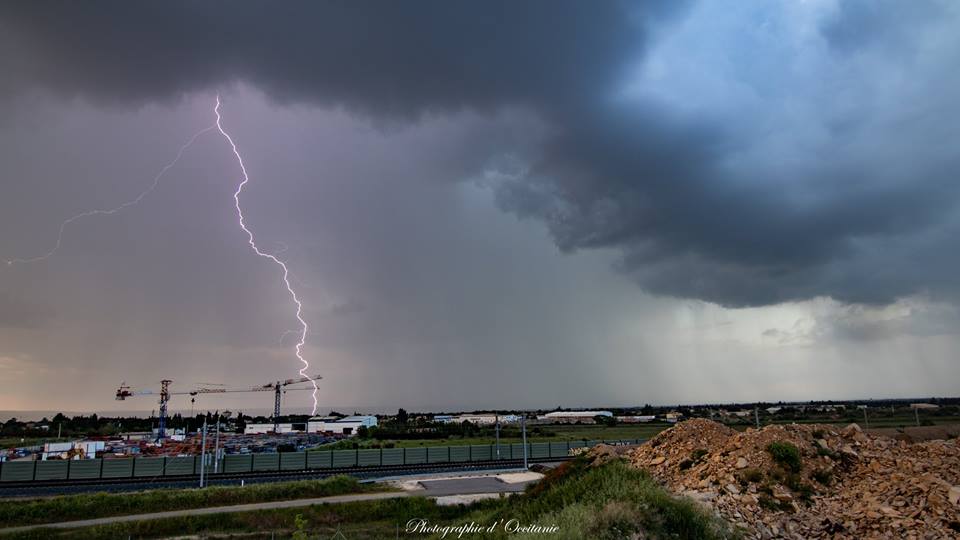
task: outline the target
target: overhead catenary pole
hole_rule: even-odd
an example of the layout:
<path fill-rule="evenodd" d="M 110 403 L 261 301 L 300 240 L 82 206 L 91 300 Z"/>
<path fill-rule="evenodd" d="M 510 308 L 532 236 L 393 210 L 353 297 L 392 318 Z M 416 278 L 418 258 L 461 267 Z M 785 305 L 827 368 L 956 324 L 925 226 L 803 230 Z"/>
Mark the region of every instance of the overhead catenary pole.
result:
<path fill-rule="evenodd" d="M 869 423 L 867 410 L 867 406 L 864 406 L 863 411 L 864 411 L 865 427 L 865 428 L 869 429 Z"/>
<path fill-rule="evenodd" d="M 528 468 L 528 453 L 526 433 L 525 426 L 525 414 L 521 412 L 521 423 L 522 435 L 523 447 L 524 469 Z"/>
<path fill-rule="evenodd" d="M 215 446 L 213 472 L 215 474 L 219 472 L 219 456 L 220 420 L 220 414 L 218 410 L 216 413 L 217 417 L 215 439 Z"/>
<path fill-rule="evenodd" d="M 756 427 L 759 431 L 760 427 L 760 423 L 759 419 L 758 406 L 755 406 L 755 419 Z"/>
<path fill-rule="evenodd" d="M 204 487 L 205 457 L 205 447 L 207 431 L 207 422 L 205 416 L 204 422 L 202 427 L 201 444 L 201 455 L 200 472 L 199 487 L 202 488 Z"/>
<path fill-rule="evenodd" d="M 496 440 L 496 458 L 499 460 L 501 456 L 500 445 L 500 423 L 499 416 L 497 413 L 496 420 L 495 428 Z"/>

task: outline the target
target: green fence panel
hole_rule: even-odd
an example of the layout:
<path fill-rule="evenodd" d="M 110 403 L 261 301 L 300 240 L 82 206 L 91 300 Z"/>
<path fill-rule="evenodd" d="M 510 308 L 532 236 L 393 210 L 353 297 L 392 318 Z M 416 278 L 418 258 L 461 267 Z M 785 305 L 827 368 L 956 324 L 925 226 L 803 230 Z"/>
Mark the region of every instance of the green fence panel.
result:
<path fill-rule="evenodd" d="M 280 470 L 289 471 L 306 469 L 306 452 L 285 452 L 280 454 Z"/>
<path fill-rule="evenodd" d="M 357 460 L 359 466 L 380 466 L 381 462 L 381 449 L 363 449 L 359 450 L 358 449 Z"/>
<path fill-rule="evenodd" d="M 104 459 L 101 474 L 101 478 L 128 478 L 133 476 L 134 464 L 134 460 L 127 458 L 120 458 L 116 459 Z"/>
<path fill-rule="evenodd" d="M 332 451 L 311 451 L 307 453 L 307 468 L 311 469 L 328 468 L 332 467 Z"/>
<path fill-rule="evenodd" d="M 194 463 L 194 474 L 200 474 L 201 468 L 201 464 L 203 465 L 204 473 L 205 475 L 214 473 L 219 471 L 214 471 L 215 460 L 212 449 L 204 456 L 196 456 Z M 222 464 L 220 464 L 220 468 L 222 469 Z"/>
<path fill-rule="evenodd" d="M 35 480 L 62 480 L 67 479 L 68 471 L 68 461 L 64 460 L 49 460 L 47 461 L 40 461 L 36 462 Z"/>
<path fill-rule="evenodd" d="M 192 456 L 183 456 L 181 457 L 170 457 L 166 458 L 164 473 L 164 476 L 190 475 L 194 474 L 196 457 Z"/>
<path fill-rule="evenodd" d="M 549 445 L 549 457 L 554 458 L 560 457 L 564 457 L 568 456 L 569 446 L 567 442 L 550 442 Z"/>
<path fill-rule="evenodd" d="M 530 459 L 541 459 L 550 457 L 550 443 L 530 443 L 529 456 Z"/>
<path fill-rule="evenodd" d="M 570 449 L 578 448 L 582 448 L 586 446 L 586 442 L 584 441 L 570 441 L 569 440 L 568 445 Z"/>
<path fill-rule="evenodd" d="M 521 443 L 512 443 L 510 446 L 511 453 L 510 455 L 512 459 L 523 459 L 524 455 L 524 445 Z"/>
<path fill-rule="evenodd" d="M 427 447 L 427 463 L 450 462 L 450 455 L 449 453 L 450 447 Z"/>
<path fill-rule="evenodd" d="M 471 461 L 485 461 L 493 459 L 494 451 L 492 446 L 488 445 L 473 445 L 470 447 Z"/>
<path fill-rule="evenodd" d="M 452 462 L 461 462 L 470 461 L 470 446 L 454 446 L 449 448 L 449 460 Z"/>
<path fill-rule="evenodd" d="M 598 440 L 588 440 L 590 441 L 586 441 L 585 445 L 589 447 L 592 447 L 597 445 L 598 444 L 602 442 Z"/>
<path fill-rule="evenodd" d="M 228 455 L 224 456 L 222 466 L 223 472 L 228 473 L 237 473 L 250 472 L 252 469 L 253 456 L 249 454 L 236 454 L 234 455 Z"/>
<path fill-rule="evenodd" d="M 356 450 L 345 450 L 341 451 L 333 451 L 332 461 L 332 465 L 334 468 L 347 467 L 352 467 L 356 466 L 357 452 Z"/>
<path fill-rule="evenodd" d="M 148 457 L 144 458 L 138 458 L 134 459 L 134 477 L 147 477 L 162 476 L 164 473 L 165 458 L 161 457 Z"/>
<path fill-rule="evenodd" d="M 381 464 L 385 466 L 390 465 L 403 465 L 404 461 L 404 448 L 389 448 L 387 449 L 383 449 L 381 453 Z"/>
<path fill-rule="evenodd" d="M 260 453 L 258 454 L 253 454 L 253 458 L 252 471 L 278 471 L 280 463 L 280 454 L 276 453 Z"/>
<path fill-rule="evenodd" d="M 418 448 L 405 448 L 405 464 L 421 464 L 427 462 L 427 448 L 420 447 Z"/>
<path fill-rule="evenodd" d="M 100 478 L 101 473 L 102 459 L 86 459 L 84 460 L 72 460 L 70 463 L 68 477 L 70 479 L 95 479 Z"/>
<path fill-rule="evenodd" d="M 16 461 L 14 462 L 5 462 L 0 469 L 0 481 L 26 481 L 33 480 L 36 461 Z"/>

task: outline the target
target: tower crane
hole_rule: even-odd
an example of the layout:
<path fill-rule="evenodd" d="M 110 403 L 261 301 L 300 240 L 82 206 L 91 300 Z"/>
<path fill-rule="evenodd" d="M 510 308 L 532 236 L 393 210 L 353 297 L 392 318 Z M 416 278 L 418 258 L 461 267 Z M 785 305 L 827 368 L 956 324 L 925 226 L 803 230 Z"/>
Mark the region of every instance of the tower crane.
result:
<path fill-rule="evenodd" d="M 283 391 L 289 390 L 313 390 L 313 387 L 295 388 L 287 388 L 288 386 L 303 383 L 316 381 L 323 378 L 318 375 L 315 377 L 303 376 L 298 378 L 290 379 L 268 383 L 263 385 L 244 388 L 211 388 L 203 387 L 199 388 L 192 393 L 197 394 L 214 394 L 244 392 L 256 392 L 273 391 L 275 394 L 274 409 L 274 432 L 279 434 L 279 424 L 281 397 Z"/>
<path fill-rule="evenodd" d="M 162 380 L 159 394 L 160 412 L 158 434 L 157 440 L 164 440 L 167 415 L 167 404 L 171 395 L 186 395 L 195 396 L 199 394 L 213 394 L 247 392 L 260 392 L 271 391 L 275 392 L 274 413 L 274 432 L 279 433 L 279 424 L 281 397 L 283 391 L 289 390 L 313 390 L 313 387 L 297 388 L 286 388 L 292 385 L 319 380 L 323 378 L 319 375 L 315 377 L 306 376 L 268 383 L 263 385 L 243 388 L 218 388 L 202 387 L 189 391 L 171 392 L 169 388 L 172 381 L 168 379 Z M 116 393 L 116 400 L 124 400 L 129 397 L 145 395 L 157 395 L 157 392 L 150 390 L 132 390 L 130 386 L 122 383 Z M 212 385 L 214 383 L 203 383 Z"/>
<path fill-rule="evenodd" d="M 132 390 L 130 386 L 123 382 L 117 390 L 115 400 L 124 400 L 129 397 L 145 395 L 159 395 L 159 422 L 157 436 L 158 441 L 165 439 L 165 431 L 167 416 L 167 404 L 171 395 L 195 395 L 195 391 L 171 392 L 169 387 L 173 380 L 165 379 L 161 381 L 160 393 L 150 390 Z"/>

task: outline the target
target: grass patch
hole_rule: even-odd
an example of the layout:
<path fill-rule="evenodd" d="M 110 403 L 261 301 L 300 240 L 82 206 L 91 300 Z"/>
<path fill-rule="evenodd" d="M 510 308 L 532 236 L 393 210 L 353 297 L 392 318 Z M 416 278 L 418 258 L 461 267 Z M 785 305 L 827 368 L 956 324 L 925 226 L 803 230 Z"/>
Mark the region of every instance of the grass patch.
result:
<path fill-rule="evenodd" d="M 201 489 L 165 489 L 135 493 L 101 493 L 70 495 L 43 499 L 0 501 L 0 522 L 8 527 L 153 512 L 318 497 L 382 490 L 383 486 L 371 484 L 360 484 L 356 479 L 346 476 L 336 476 L 327 479 L 277 483 L 254 484 L 242 487 L 226 487 L 218 486 Z"/>
<path fill-rule="evenodd" d="M 728 525 L 703 510 L 692 501 L 672 496 L 657 484 L 646 471 L 630 467 L 621 460 L 616 460 L 599 467 L 589 467 L 583 458 L 569 462 L 566 467 L 545 479 L 547 487 L 533 486 L 524 495 L 511 497 L 495 506 L 478 510 L 465 518 L 480 523 L 491 523 L 499 519 L 516 519 L 523 523 L 536 523 L 542 525 L 558 525 L 562 530 L 549 538 L 623 538 L 642 531 L 646 538 L 711 539 L 736 538 L 736 534 Z M 505 538 L 509 536 L 501 530 L 485 538 Z"/>
<path fill-rule="evenodd" d="M 786 469 L 794 473 L 799 472 L 802 468 L 802 462 L 799 449 L 793 444 L 789 442 L 774 441 L 767 446 L 767 450 L 771 455 L 774 461 Z"/>
<path fill-rule="evenodd" d="M 4 540 L 111 540 L 133 538 L 164 538 L 196 535 L 202 537 L 213 534 L 236 535 L 246 538 L 289 538 L 299 530 L 305 532 L 308 538 L 331 538 L 337 529 L 349 540 L 394 538 L 399 524 L 402 536 L 403 526 L 411 516 L 423 517 L 434 521 L 453 520 L 464 513 L 463 507 L 440 507 L 425 498 L 402 497 L 390 499 L 319 505 L 304 507 L 224 514 L 202 515 L 145 521 L 115 523 L 107 525 L 66 530 L 43 528 L 7 536 L 3 536 Z"/>

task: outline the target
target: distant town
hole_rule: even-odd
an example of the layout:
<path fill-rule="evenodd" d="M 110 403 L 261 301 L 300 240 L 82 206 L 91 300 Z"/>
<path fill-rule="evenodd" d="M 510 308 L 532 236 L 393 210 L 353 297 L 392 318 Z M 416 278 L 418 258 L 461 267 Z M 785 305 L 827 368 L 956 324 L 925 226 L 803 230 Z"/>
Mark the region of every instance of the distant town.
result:
<path fill-rule="evenodd" d="M 858 423 L 869 429 L 956 423 L 960 417 L 960 398 L 919 398 L 909 399 L 682 405 L 597 409 L 558 408 L 548 411 L 494 410 L 448 413 L 409 412 L 400 408 L 396 414 L 348 414 L 336 411 L 324 416 L 291 415 L 274 418 L 222 411 L 185 416 L 178 413 L 167 418 L 165 433 L 160 433 L 157 417 L 116 417 L 96 415 L 55 415 L 31 422 L 10 418 L 0 425 L 0 461 L 39 460 L 119 459 L 142 456 L 179 456 L 200 455 L 207 439 L 217 446 L 218 455 L 270 453 L 316 449 L 371 448 L 513 442 L 526 437 L 533 440 L 645 439 L 674 424 L 692 418 L 709 418 L 740 429 L 778 423 Z"/>

